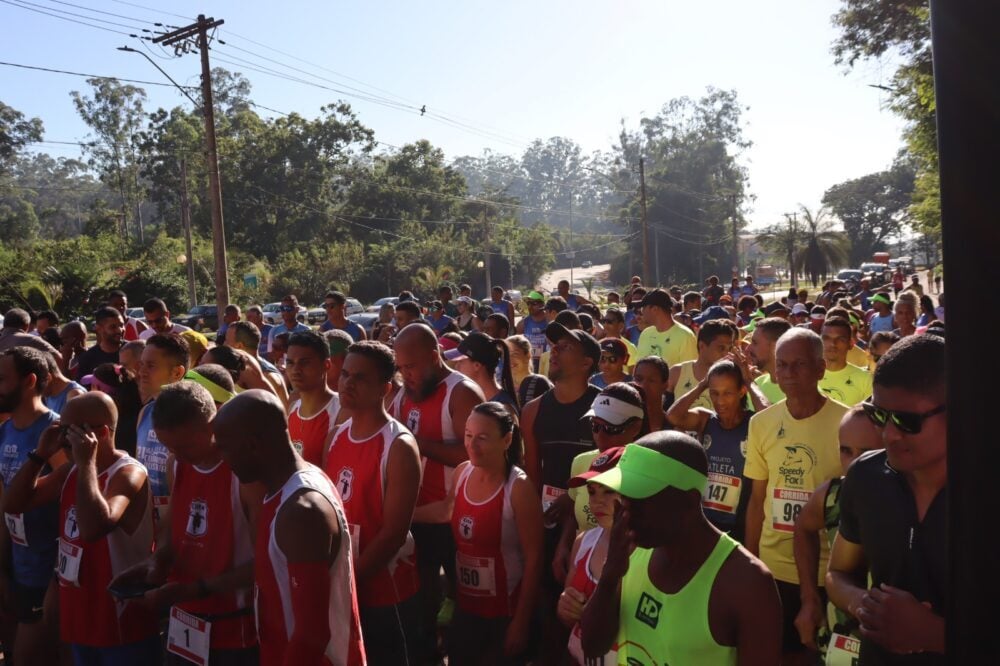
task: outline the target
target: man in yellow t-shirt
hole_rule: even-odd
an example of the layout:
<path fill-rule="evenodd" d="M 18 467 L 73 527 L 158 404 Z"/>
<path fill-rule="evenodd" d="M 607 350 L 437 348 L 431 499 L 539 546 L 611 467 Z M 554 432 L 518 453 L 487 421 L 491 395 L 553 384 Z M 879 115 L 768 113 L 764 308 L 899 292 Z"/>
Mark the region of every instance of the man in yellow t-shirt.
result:
<path fill-rule="evenodd" d="M 832 399 L 852 407 L 862 402 L 870 396 L 872 391 L 872 374 L 847 362 L 848 352 L 854 345 L 852 328 L 848 320 L 840 317 L 829 317 L 825 320 L 822 330 L 823 353 L 826 368 L 823 379 L 819 383 L 820 390 Z"/>
<path fill-rule="evenodd" d="M 646 293 L 641 302 L 643 320 L 649 324 L 641 333 L 637 344 L 638 360 L 651 355 L 659 356 L 670 366 L 696 359 L 698 354 L 696 336 L 690 329 L 674 321 L 673 314 L 674 302 L 669 293 L 661 288 Z"/>
<path fill-rule="evenodd" d="M 758 320 L 750 338 L 750 343 L 747 348 L 747 354 L 753 364 L 762 374 L 755 379 L 756 383 L 772 405 L 784 400 L 785 396 L 774 378 L 775 347 L 779 338 L 793 326 L 787 321 L 776 317 Z"/>
<path fill-rule="evenodd" d="M 794 622 L 801 606 L 799 583 L 794 557 L 793 534 L 795 519 L 818 485 L 840 474 L 838 431 L 841 419 L 849 409 L 844 405 L 828 398 L 817 389 L 824 372 L 823 343 L 820 337 L 808 329 L 794 328 L 782 335 L 776 347 L 774 375 L 787 399 L 753 416 L 750 421 L 744 474 L 752 483 L 752 492 L 746 515 L 746 548 L 764 561 L 776 579 L 783 606 L 784 653 L 795 659 L 807 649 L 800 642 Z M 819 571 L 825 572 L 829 549 L 823 543 Z"/>

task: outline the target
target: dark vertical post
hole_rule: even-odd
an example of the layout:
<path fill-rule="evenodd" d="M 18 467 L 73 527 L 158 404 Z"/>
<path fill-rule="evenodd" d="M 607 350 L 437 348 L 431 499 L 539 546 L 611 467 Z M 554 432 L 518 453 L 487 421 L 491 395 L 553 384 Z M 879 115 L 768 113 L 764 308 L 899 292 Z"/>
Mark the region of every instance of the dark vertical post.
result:
<path fill-rule="evenodd" d="M 646 191 L 645 183 L 644 159 L 640 157 L 639 164 L 641 198 L 641 215 L 642 237 L 643 268 L 642 283 L 647 286 L 651 284 L 651 279 L 648 240 Z"/>
<path fill-rule="evenodd" d="M 187 176 L 186 159 L 180 159 L 180 176 L 181 180 L 180 187 L 181 211 L 182 224 L 184 229 L 186 249 L 186 264 L 189 301 L 189 307 L 193 308 L 197 303 L 194 271 L 190 212 L 187 184 Z"/>
<path fill-rule="evenodd" d="M 942 226 L 947 298 L 949 528 L 950 578 L 948 586 L 947 638 L 948 664 L 1000 663 L 1000 646 L 995 639 L 1000 580 L 994 573 L 997 538 L 992 519 L 1000 513 L 1000 495 L 994 492 L 1000 461 L 996 419 L 982 390 L 1000 376 L 1000 356 L 982 347 L 983 327 L 978 315 L 987 299 L 982 280 L 996 264 L 996 250 L 1000 245 L 997 203 L 1000 139 L 1000 2 L 979 0 L 931 0 L 931 16 L 941 190 Z M 995 308 L 986 314 L 987 321 L 996 321 Z"/>

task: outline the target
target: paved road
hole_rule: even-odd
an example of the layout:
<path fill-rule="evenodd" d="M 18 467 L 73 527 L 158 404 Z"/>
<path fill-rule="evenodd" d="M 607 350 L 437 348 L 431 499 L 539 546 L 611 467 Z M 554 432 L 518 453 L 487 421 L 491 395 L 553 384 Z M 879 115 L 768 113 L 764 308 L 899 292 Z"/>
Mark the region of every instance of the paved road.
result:
<path fill-rule="evenodd" d="M 610 263 L 601 265 L 594 265 L 589 268 L 576 267 L 572 268 L 573 280 L 570 286 L 571 291 L 578 291 L 585 296 L 587 292 L 581 281 L 593 277 L 595 292 L 609 289 L 608 275 L 610 270 Z M 555 292 L 559 281 L 564 280 L 570 280 L 570 268 L 553 271 L 542 275 L 539 281 L 539 286 L 548 291 Z"/>

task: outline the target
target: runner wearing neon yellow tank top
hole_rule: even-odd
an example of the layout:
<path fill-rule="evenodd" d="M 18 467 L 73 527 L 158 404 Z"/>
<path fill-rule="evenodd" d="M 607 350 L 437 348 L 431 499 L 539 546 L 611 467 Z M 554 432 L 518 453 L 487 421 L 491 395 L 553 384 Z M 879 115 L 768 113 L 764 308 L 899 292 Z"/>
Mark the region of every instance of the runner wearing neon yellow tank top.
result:
<path fill-rule="evenodd" d="M 704 379 L 712 365 L 730 353 L 737 338 L 737 328 L 730 320 L 717 319 L 705 322 L 697 333 L 697 360 L 686 361 L 670 368 L 667 391 L 674 394 L 675 399 L 695 388 Z M 692 406 L 712 410 L 713 406 L 707 392 L 703 392 Z"/>
<path fill-rule="evenodd" d="M 701 496 L 707 481 L 707 457 L 696 439 L 676 431 L 654 432 L 627 446 L 617 466 L 588 480 L 618 492 L 624 499 L 616 507 L 605 564 L 598 584 L 584 609 L 580 622 L 582 651 L 589 660 L 601 657 L 616 643 L 619 665 L 779 663 L 781 650 L 781 609 L 773 578 L 762 563 L 708 522 L 701 509 Z"/>

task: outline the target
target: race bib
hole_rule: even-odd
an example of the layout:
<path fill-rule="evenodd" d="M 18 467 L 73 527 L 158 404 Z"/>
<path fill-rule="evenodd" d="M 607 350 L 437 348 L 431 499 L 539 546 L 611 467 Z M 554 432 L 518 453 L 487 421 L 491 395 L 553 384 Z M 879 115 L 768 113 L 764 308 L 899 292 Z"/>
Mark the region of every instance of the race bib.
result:
<path fill-rule="evenodd" d="M 860 651 L 860 641 L 853 637 L 844 635 L 837 633 L 832 633 L 827 650 L 825 662 L 826 666 L 855 666 L 859 663 Z"/>
<path fill-rule="evenodd" d="M 56 570 L 57 574 L 62 582 L 79 587 L 79 574 L 82 555 L 82 547 L 70 543 L 60 538 Z"/>
<path fill-rule="evenodd" d="M 735 514 L 739 502 L 741 489 L 741 481 L 739 477 L 709 472 L 708 480 L 703 497 L 703 507 L 729 514 Z"/>
<path fill-rule="evenodd" d="M 188 613 L 173 605 L 170 612 L 167 641 L 167 651 L 200 666 L 207 666 L 209 657 L 211 623 Z"/>
<path fill-rule="evenodd" d="M 543 485 L 542 496 L 542 504 L 543 512 L 547 511 L 552 504 L 560 497 L 568 492 L 564 489 L 547 485 Z"/>
<path fill-rule="evenodd" d="M 793 532 L 796 518 L 811 496 L 811 491 L 795 490 L 780 488 L 775 488 L 773 492 L 772 507 L 772 523 L 775 530 L 786 532 Z"/>
<path fill-rule="evenodd" d="M 581 630 L 578 622 L 574 627 L 571 633 L 568 644 L 568 650 L 570 654 L 574 659 L 575 663 L 586 666 L 617 666 L 618 662 L 617 644 L 614 644 L 608 652 L 604 656 L 593 659 L 586 658 L 583 652 L 581 638 Z"/>
<path fill-rule="evenodd" d="M 348 524 L 350 534 L 352 559 L 356 565 L 359 557 L 360 543 L 360 526 L 355 524 Z"/>
<path fill-rule="evenodd" d="M 469 556 L 462 553 L 456 553 L 458 582 L 464 593 L 470 596 L 489 597 L 496 596 L 495 567 L 494 558 Z"/>
<path fill-rule="evenodd" d="M 23 517 L 23 514 L 13 514 L 5 513 L 4 516 L 6 525 L 12 542 L 21 546 L 27 547 L 28 545 Z"/>

